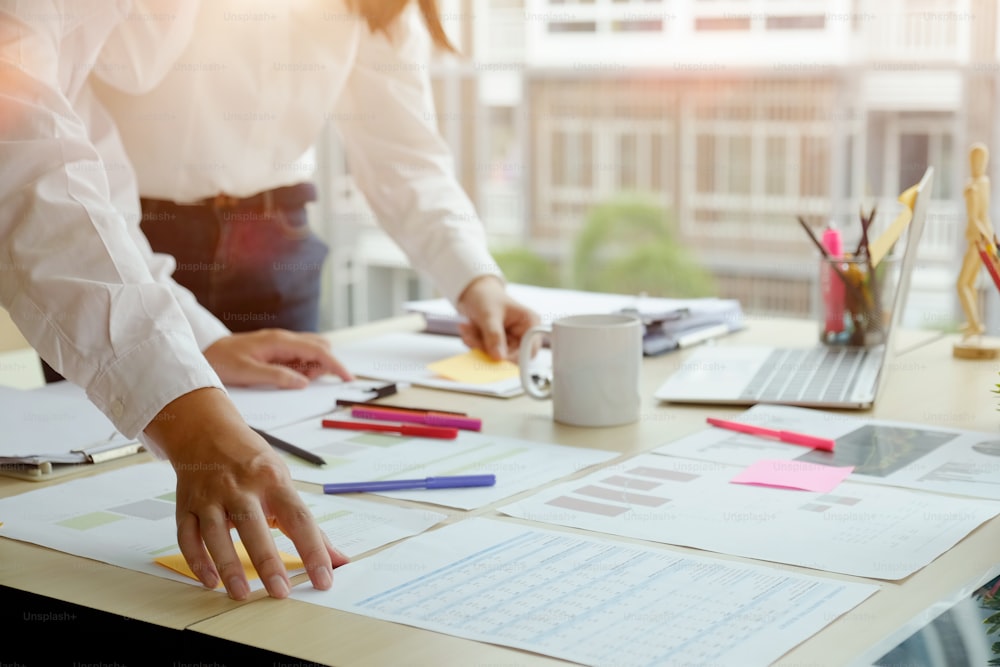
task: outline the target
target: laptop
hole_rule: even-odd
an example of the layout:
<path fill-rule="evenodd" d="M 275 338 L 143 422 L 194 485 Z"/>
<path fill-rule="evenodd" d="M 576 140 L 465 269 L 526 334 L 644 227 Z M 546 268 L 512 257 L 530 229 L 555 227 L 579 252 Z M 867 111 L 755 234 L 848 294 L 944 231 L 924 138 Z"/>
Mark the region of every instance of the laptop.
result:
<path fill-rule="evenodd" d="M 830 346 L 820 343 L 807 347 L 742 346 L 708 346 L 697 349 L 653 395 L 662 402 L 746 405 L 761 403 L 827 408 L 866 409 L 872 406 L 885 375 L 885 370 L 905 306 L 920 239 L 924 227 L 933 178 L 933 167 L 928 167 L 916 189 L 912 218 L 897 246 L 903 245 L 894 297 L 884 343 L 867 347 Z"/>

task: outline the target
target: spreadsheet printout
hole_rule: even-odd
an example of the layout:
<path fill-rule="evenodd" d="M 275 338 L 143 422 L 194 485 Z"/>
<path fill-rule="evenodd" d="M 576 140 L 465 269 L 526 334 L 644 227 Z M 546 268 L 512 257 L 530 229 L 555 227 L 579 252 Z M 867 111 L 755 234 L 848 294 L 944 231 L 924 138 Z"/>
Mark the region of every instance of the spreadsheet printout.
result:
<path fill-rule="evenodd" d="M 336 570 L 336 585 L 326 592 L 299 585 L 292 592 L 293 599 L 480 641 L 515 647 L 589 665 L 760 665 L 770 663 L 873 594 L 879 586 L 782 571 L 772 567 L 683 554 L 657 547 L 626 543 L 490 519 L 470 519 L 424 534 Z"/>

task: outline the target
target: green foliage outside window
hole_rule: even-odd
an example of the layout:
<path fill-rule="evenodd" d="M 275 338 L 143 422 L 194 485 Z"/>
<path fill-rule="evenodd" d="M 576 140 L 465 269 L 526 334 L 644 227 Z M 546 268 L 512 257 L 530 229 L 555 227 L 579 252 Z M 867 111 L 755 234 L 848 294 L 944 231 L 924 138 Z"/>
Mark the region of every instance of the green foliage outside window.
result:
<path fill-rule="evenodd" d="M 674 221 L 662 206 L 639 195 L 622 194 L 590 209 L 577 239 L 573 259 L 573 287 L 583 290 L 631 294 L 643 292 L 651 296 L 690 298 L 715 295 L 716 291 L 710 273 L 703 268 L 676 239 Z"/>
<path fill-rule="evenodd" d="M 500 267 L 509 282 L 546 287 L 559 287 L 560 283 L 557 271 L 546 259 L 529 248 L 521 247 L 515 247 L 491 252 L 494 258 Z"/>

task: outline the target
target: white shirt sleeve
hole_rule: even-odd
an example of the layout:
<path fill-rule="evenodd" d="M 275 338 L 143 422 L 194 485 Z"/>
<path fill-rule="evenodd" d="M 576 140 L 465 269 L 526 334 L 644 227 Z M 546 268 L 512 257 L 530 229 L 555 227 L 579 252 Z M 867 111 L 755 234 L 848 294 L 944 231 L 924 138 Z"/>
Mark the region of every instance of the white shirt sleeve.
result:
<path fill-rule="evenodd" d="M 107 170 L 74 103 L 74 64 L 95 56 L 86 41 L 90 33 L 78 27 L 69 39 L 63 32 L 64 21 L 43 18 L 67 9 L 61 2 L 13 3 L 0 3 L 0 66 L 4 79 L 0 99 L 4 141 L 0 145 L 0 301 L 39 354 L 65 376 L 86 389 L 89 397 L 127 437 L 136 436 L 168 402 L 197 388 L 222 385 L 206 361 L 170 288 L 154 280 L 146 261 L 130 237 L 123 215 L 113 206 Z M 87 25 L 99 36 L 101 26 Z"/>
<path fill-rule="evenodd" d="M 154 252 L 140 226 L 142 215 L 137 185 L 132 165 L 128 159 L 111 117 L 96 98 L 88 83 L 81 91 L 74 105 L 88 129 L 89 137 L 104 164 L 112 205 L 123 215 L 127 229 L 133 243 L 142 256 L 149 269 L 153 280 L 166 286 L 172 291 L 192 329 L 199 348 L 204 350 L 219 339 L 231 333 L 226 326 L 198 302 L 195 295 L 171 278 L 177 265 L 175 259 L 169 254 Z"/>
<path fill-rule="evenodd" d="M 473 206 L 455 176 L 451 152 L 437 129 L 428 71 L 429 38 L 416 11 L 407 11 L 395 22 L 390 39 L 384 34 L 363 30 L 356 61 L 335 112 L 352 176 L 384 228 L 400 246 L 414 266 L 429 276 L 439 291 L 454 303 L 471 280 L 480 275 L 503 275 L 488 250 L 485 230 Z"/>

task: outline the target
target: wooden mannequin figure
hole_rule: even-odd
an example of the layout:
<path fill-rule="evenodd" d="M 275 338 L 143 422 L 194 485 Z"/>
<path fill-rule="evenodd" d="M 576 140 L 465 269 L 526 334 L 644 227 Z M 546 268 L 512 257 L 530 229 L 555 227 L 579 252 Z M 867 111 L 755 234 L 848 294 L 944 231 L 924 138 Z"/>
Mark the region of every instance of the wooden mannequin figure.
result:
<path fill-rule="evenodd" d="M 966 318 L 965 322 L 960 328 L 962 340 L 954 345 L 954 356 L 964 358 L 996 358 L 999 349 L 984 342 L 981 337 L 985 330 L 980 311 L 979 297 L 976 284 L 982 265 L 981 250 L 993 245 L 994 233 L 989 217 L 990 195 L 990 181 L 985 172 L 989 157 L 988 148 L 983 143 L 974 143 L 969 150 L 970 177 L 964 189 L 967 217 L 965 237 L 968 244 L 957 280 L 957 287 L 959 302 Z"/>

